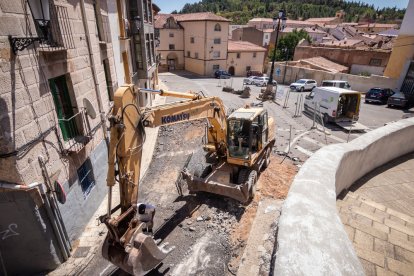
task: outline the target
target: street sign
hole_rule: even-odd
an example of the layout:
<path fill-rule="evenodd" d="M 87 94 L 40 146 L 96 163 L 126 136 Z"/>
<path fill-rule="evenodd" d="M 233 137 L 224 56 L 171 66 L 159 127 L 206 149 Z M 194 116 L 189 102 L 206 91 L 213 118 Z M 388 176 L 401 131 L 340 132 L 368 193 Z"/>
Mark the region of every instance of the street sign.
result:
<path fill-rule="evenodd" d="M 276 74 L 279 78 L 281 72 L 280 68 L 277 68 L 276 70 Z"/>

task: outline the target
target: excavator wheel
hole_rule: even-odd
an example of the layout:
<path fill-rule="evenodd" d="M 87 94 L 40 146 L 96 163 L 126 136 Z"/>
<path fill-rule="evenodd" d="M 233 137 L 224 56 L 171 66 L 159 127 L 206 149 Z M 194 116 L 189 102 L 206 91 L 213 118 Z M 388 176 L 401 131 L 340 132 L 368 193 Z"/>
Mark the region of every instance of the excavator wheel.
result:
<path fill-rule="evenodd" d="M 249 196 L 250 199 L 253 199 L 256 191 L 257 173 L 257 171 L 255 170 L 251 170 L 243 168 L 239 171 L 238 180 L 238 184 L 243 184 L 247 182 L 248 186 Z"/>
<path fill-rule="evenodd" d="M 257 171 L 253 170 L 251 170 L 249 174 L 248 180 L 249 194 L 250 199 L 253 199 L 255 195 L 256 191 L 257 173 Z"/>
<path fill-rule="evenodd" d="M 263 170 L 267 168 L 269 165 L 271 160 L 270 156 L 271 154 L 271 150 L 269 147 L 266 151 L 264 158 L 265 158 L 262 168 Z"/>

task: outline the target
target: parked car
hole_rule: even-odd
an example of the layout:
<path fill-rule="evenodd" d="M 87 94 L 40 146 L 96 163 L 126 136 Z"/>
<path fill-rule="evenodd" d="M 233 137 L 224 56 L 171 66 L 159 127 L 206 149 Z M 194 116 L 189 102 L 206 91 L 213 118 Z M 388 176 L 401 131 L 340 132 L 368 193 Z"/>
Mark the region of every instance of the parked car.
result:
<path fill-rule="evenodd" d="M 372 88 L 366 93 L 365 98 L 365 103 L 373 102 L 377 103 L 386 104 L 388 100 L 388 98 L 394 94 L 395 92 L 392 90 L 388 88 Z"/>
<path fill-rule="evenodd" d="M 321 87 L 335 87 L 347 89 L 351 89 L 351 88 L 350 84 L 346 81 L 340 80 L 323 80 L 322 83 Z"/>
<path fill-rule="evenodd" d="M 309 79 L 299 79 L 299 80 L 291 84 L 290 85 L 290 89 L 293 90 L 302 92 L 306 90 L 311 90 L 317 86 L 317 82 L 315 80 Z"/>
<path fill-rule="evenodd" d="M 407 95 L 401 92 L 397 92 L 388 98 L 387 102 L 387 106 L 390 107 L 394 106 L 399 107 L 407 108 L 414 104 L 414 100 L 413 96 Z"/>
<path fill-rule="evenodd" d="M 255 84 L 257 86 L 265 86 L 267 85 L 269 81 L 269 77 L 257 77 L 257 78 L 253 80 L 253 84 Z M 277 85 L 277 82 L 274 80 L 272 80 L 272 84 L 275 85 Z"/>
<path fill-rule="evenodd" d="M 246 77 L 243 81 L 243 84 L 249 85 L 254 84 L 254 80 L 260 78 L 256 76 L 251 76 L 247 78 Z"/>
<path fill-rule="evenodd" d="M 231 77 L 231 73 L 230 75 L 227 71 L 223 70 L 217 70 L 216 72 L 215 70 L 214 76 L 215 74 L 215 78 L 227 79 Z"/>
<path fill-rule="evenodd" d="M 258 71 L 247 71 L 247 77 L 256 76 L 260 77 L 263 76 L 263 73 Z"/>

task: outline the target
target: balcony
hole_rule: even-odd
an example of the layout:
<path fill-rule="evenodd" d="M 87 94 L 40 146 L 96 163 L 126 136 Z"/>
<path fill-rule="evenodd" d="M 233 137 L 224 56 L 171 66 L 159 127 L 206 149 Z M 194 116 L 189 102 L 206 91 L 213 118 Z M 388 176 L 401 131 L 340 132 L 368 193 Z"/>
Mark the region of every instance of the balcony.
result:
<path fill-rule="evenodd" d="M 56 5 L 52 3 L 50 5 L 50 27 L 48 30 L 48 34 L 47 39 L 39 43 L 38 50 L 42 52 L 50 52 L 61 51 L 75 48 L 70 20 L 69 19 L 68 12 L 66 7 Z M 39 34 L 41 30 L 37 30 Z M 39 27 L 36 25 L 37 29 Z"/>
<path fill-rule="evenodd" d="M 89 122 L 86 116 L 86 111 L 87 110 L 83 109 L 69 118 L 58 119 L 59 127 L 60 127 L 64 142 L 63 145 L 64 149 L 64 153 L 69 154 L 74 152 L 78 152 L 84 148 L 87 143 L 91 140 L 93 136 L 93 132 L 90 128 Z"/>

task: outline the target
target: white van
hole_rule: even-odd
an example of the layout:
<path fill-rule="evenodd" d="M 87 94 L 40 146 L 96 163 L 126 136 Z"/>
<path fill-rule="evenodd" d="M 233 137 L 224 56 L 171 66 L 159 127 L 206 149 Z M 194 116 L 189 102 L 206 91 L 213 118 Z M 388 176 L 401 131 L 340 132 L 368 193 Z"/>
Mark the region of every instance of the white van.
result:
<path fill-rule="evenodd" d="M 318 114 L 320 109 L 321 115 L 325 124 L 329 122 L 333 122 L 338 123 L 342 122 L 357 121 L 359 116 L 361 96 L 360 92 L 336 87 L 316 87 L 310 94 L 305 97 L 304 105 L 305 111 L 313 111 L 316 104 L 316 113 Z"/>

